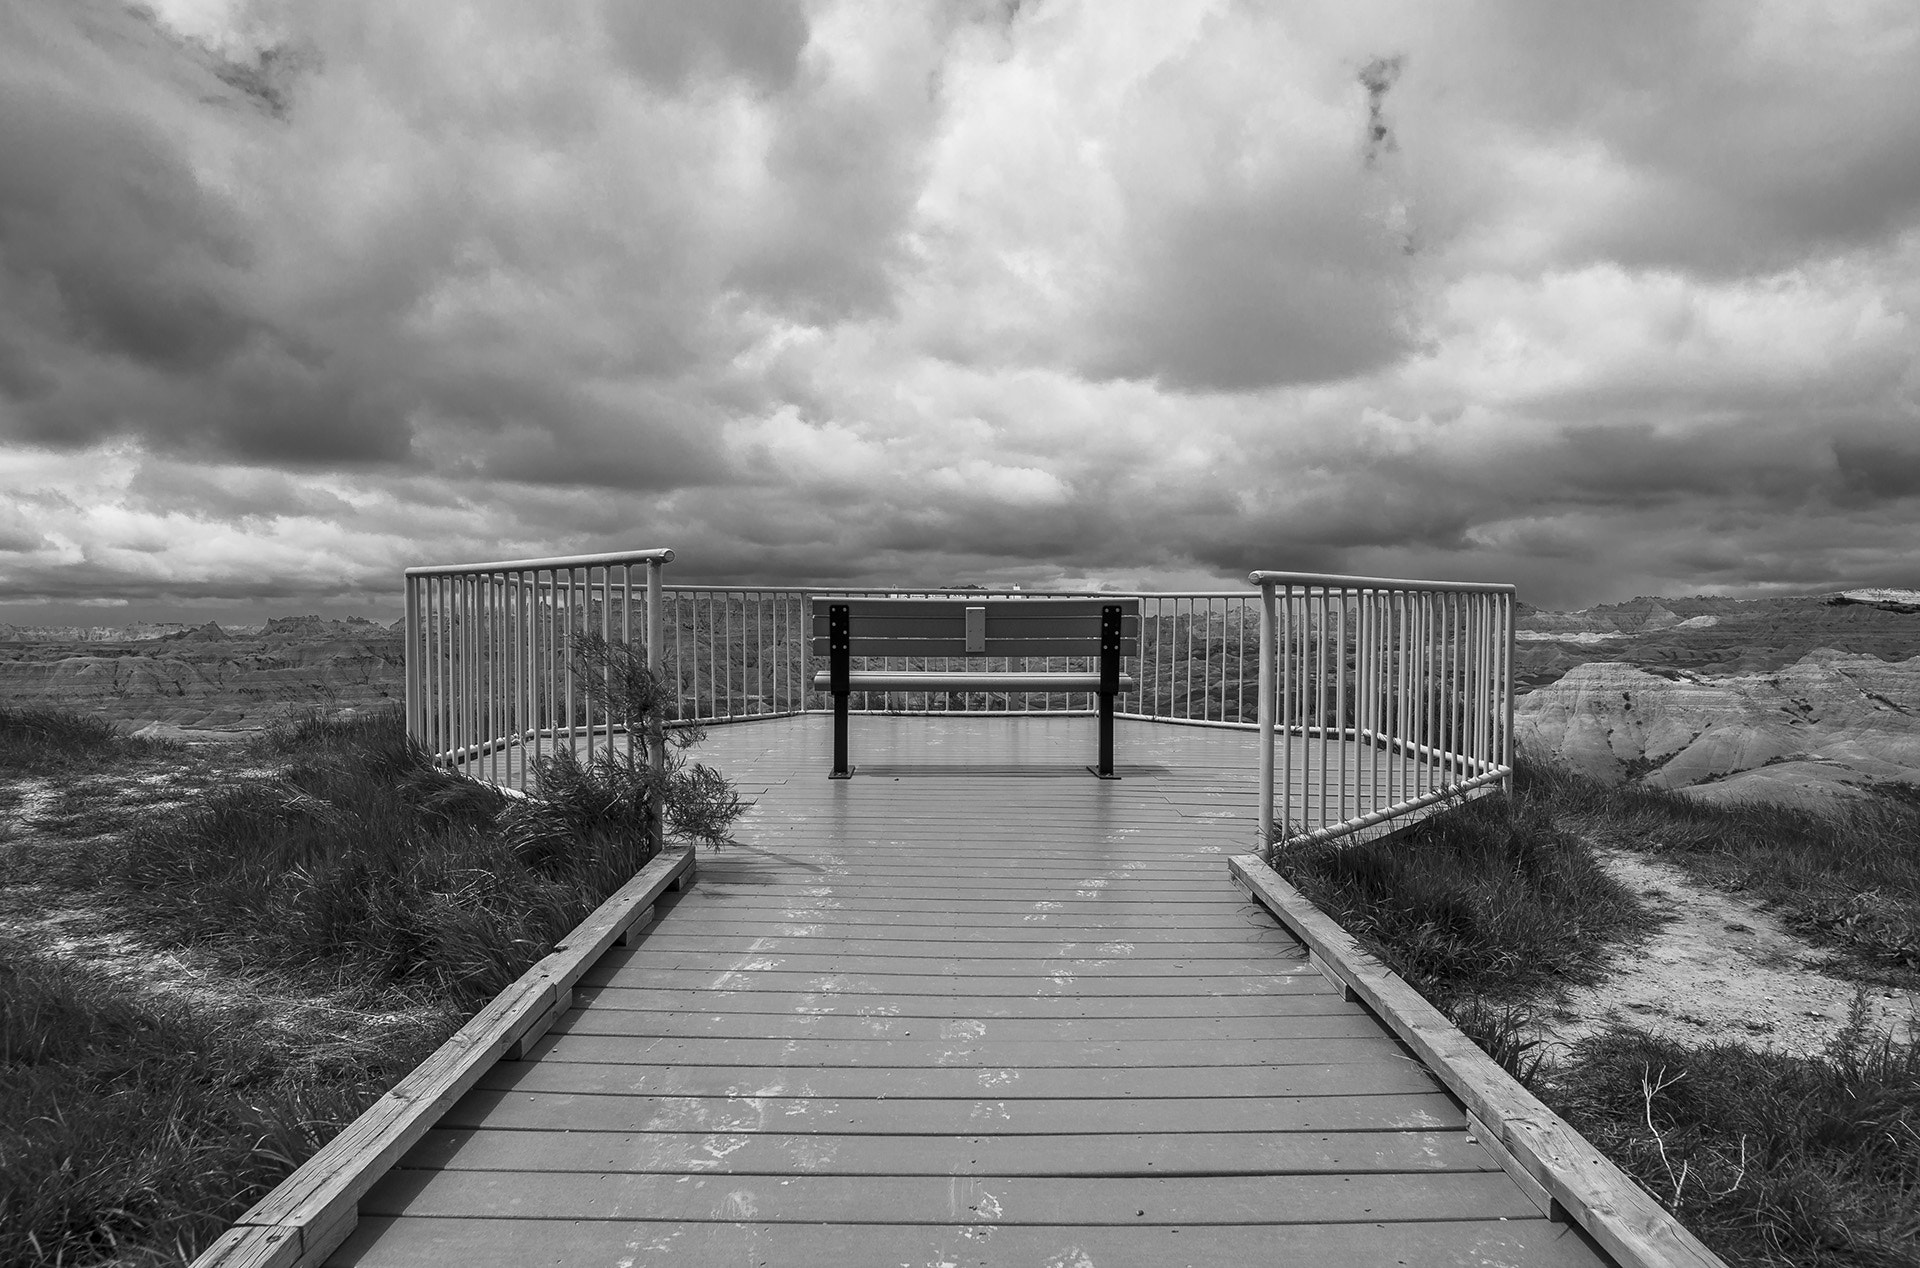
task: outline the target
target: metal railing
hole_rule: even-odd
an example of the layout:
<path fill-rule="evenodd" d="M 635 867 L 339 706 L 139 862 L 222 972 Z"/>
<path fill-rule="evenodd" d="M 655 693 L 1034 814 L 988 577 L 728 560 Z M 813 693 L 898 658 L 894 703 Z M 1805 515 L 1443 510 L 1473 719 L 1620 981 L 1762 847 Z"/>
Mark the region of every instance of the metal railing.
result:
<path fill-rule="evenodd" d="M 673 551 L 656 549 L 597 555 L 410 568 L 405 571 L 406 681 L 405 709 L 408 734 L 442 764 L 505 787 L 525 791 L 537 762 L 550 754 L 626 733 L 626 719 L 613 716 L 604 691 L 597 699 L 579 679 L 573 651 L 581 634 L 632 644 L 637 629 L 647 650 L 647 666 L 659 674 L 664 640 L 661 574 Z M 649 738 L 649 758 L 657 767 L 665 752 L 657 726 Z"/>
<path fill-rule="evenodd" d="M 1133 593 L 1142 603 L 1140 654 L 1122 664 L 1139 688 L 1122 696 L 1119 717 L 1260 732 L 1261 842 L 1323 840 L 1357 831 L 1505 777 L 1512 767 L 1513 587 L 1262 572 L 1251 577 L 1259 591 Z M 648 664 L 669 686 L 660 727 L 737 722 L 827 709 L 829 697 L 813 690 L 811 597 L 816 593 L 982 599 L 1031 591 L 668 586 L 661 576 L 671 550 L 407 569 L 407 717 L 409 734 L 445 765 L 523 792 L 542 757 L 623 735 L 627 724 L 576 676 L 575 641 L 589 631 L 611 642 L 644 641 Z M 1089 692 L 856 692 L 854 712 L 999 715 L 1092 713 Z M 1070 658 L 868 661 L 863 669 L 1091 669 Z M 1082 597 L 1108 597 L 1113 591 L 1067 591 Z"/>
<path fill-rule="evenodd" d="M 1501 584 L 1442 583 L 1260 571 L 1249 577 L 1260 589 L 1260 844 L 1263 851 L 1348 835 L 1507 778 L 1512 774 L 1514 586 Z"/>

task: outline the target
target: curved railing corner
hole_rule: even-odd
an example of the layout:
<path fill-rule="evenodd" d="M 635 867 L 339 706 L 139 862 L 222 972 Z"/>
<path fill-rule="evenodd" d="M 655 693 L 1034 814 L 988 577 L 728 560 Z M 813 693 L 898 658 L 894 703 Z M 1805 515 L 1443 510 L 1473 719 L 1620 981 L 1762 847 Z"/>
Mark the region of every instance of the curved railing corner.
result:
<path fill-rule="evenodd" d="M 1122 669 L 1139 687 L 1124 697 L 1119 718 L 1259 732 L 1261 805 L 1258 850 L 1269 859 L 1276 845 L 1344 837 L 1511 776 L 1514 586 L 1259 571 L 1246 591 L 1128 593 L 1142 602 L 1139 651 Z M 827 706 L 811 685 L 813 620 L 808 588 L 664 585 L 662 573 L 674 552 L 653 550 L 406 569 L 406 709 L 408 733 L 444 766 L 522 792 L 543 759 L 555 751 L 610 744 L 628 728 L 578 677 L 573 651 L 578 636 L 592 630 L 613 643 L 644 633 L 647 663 L 666 685 L 665 702 L 648 724 L 650 755 L 660 760 L 665 728 L 791 716 Z M 1002 715 L 1089 713 L 1086 692 L 857 692 L 853 712 Z M 1020 591 L 838 589 L 834 593 L 1014 599 Z M 1060 658 L 1030 658 L 988 668 L 1047 670 L 1086 668 Z M 885 670 L 967 668 L 937 660 L 861 665 Z"/>
<path fill-rule="evenodd" d="M 1248 578 L 1261 592 L 1258 706 L 1260 741 L 1260 854 L 1270 860 L 1278 847 L 1337 839 L 1512 777 L 1515 587 L 1509 584 L 1434 582 L 1256 570 Z"/>
<path fill-rule="evenodd" d="M 626 719 L 615 717 L 605 691 L 596 697 L 577 680 L 573 651 L 577 637 L 589 631 L 630 644 L 637 626 L 645 641 L 647 667 L 657 675 L 665 671 L 662 569 L 675 558 L 672 549 L 656 548 L 602 554 L 407 568 L 404 573 L 406 650 L 405 712 L 408 737 L 426 749 L 435 762 L 508 788 L 524 791 L 544 756 L 626 731 Z M 664 760 L 664 714 L 658 709 L 646 727 L 649 759 L 657 770 Z M 661 817 L 656 803 L 653 827 L 658 848 Z M 644 570 L 637 589 L 635 569 Z"/>

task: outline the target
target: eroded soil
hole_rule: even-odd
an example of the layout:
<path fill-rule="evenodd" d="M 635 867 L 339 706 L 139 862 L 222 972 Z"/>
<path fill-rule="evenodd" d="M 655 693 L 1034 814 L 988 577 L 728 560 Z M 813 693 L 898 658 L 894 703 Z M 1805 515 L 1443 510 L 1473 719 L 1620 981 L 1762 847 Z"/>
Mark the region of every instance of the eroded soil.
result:
<path fill-rule="evenodd" d="M 1575 1040 L 1617 1024 L 1633 1026 L 1684 1043 L 1734 1042 L 1802 1057 L 1822 1051 L 1847 1021 L 1858 986 L 1825 970 L 1831 954 L 1811 945 L 1762 906 L 1742 897 L 1702 888 L 1682 871 L 1656 858 L 1617 850 L 1595 849 L 1603 865 L 1665 918 L 1666 924 L 1641 945 L 1616 956 L 1608 979 L 1594 987 L 1569 989 L 1561 999 L 1544 1004 L 1539 1015 L 1551 1059 L 1562 1057 Z M 1869 1027 L 1903 1040 L 1913 1037 L 1920 994 L 1872 986 L 1865 988 Z"/>

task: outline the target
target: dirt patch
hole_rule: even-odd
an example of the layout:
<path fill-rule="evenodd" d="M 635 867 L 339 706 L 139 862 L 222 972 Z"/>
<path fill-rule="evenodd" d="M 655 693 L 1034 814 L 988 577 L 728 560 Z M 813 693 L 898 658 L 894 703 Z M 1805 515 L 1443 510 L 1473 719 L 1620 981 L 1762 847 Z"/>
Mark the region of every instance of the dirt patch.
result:
<path fill-rule="evenodd" d="M 1822 970 L 1828 955 L 1792 932 L 1775 916 L 1753 901 L 1699 887 L 1686 873 L 1656 858 L 1597 847 L 1594 853 L 1606 869 L 1665 918 L 1666 924 L 1641 945 L 1616 955 L 1606 980 L 1594 987 L 1572 988 L 1540 1010 L 1546 1045 L 1556 1059 L 1578 1038 L 1624 1024 L 1688 1044 L 1732 1042 L 1803 1057 L 1823 1050 L 1845 1023 L 1859 986 Z M 1920 994 L 1868 986 L 1869 1025 L 1905 1041 L 1915 1036 Z"/>

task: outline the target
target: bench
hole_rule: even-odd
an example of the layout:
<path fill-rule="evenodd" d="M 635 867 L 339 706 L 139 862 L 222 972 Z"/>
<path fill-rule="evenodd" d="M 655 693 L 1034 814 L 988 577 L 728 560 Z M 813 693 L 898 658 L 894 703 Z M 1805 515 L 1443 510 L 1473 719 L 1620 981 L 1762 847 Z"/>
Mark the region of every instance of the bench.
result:
<path fill-rule="evenodd" d="M 1136 598 L 880 598 L 817 596 L 812 601 L 814 655 L 827 661 L 829 668 L 814 675 L 813 688 L 831 693 L 834 701 L 834 764 L 829 778 L 844 779 L 854 773 L 848 759 L 848 696 L 853 691 L 1095 692 L 1099 701 L 1098 762 L 1087 768 L 1102 779 L 1113 779 L 1113 707 L 1116 694 L 1136 690 L 1135 680 L 1121 673 L 1121 658 L 1139 655 L 1140 601 Z M 853 657 L 967 658 L 972 657 L 1065 657 L 1095 658 L 1098 667 L 1092 671 L 852 670 Z"/>

